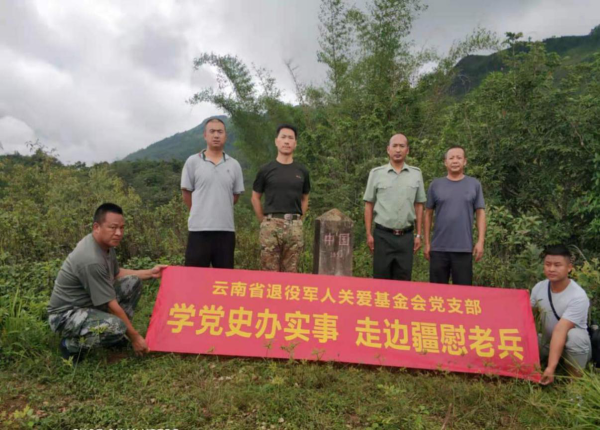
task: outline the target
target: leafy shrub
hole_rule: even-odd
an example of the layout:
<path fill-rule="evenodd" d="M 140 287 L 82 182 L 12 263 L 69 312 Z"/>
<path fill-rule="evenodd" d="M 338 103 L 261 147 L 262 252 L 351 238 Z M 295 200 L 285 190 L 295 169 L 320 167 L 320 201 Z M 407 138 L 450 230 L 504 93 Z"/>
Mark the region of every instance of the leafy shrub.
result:
<path fill-rule="evenodd" d="M 594 321 L 600 321 L 600 262 L 597 258 L 590 260 L 586 260 L 582 266 L 576 268 L 573 275 L 577 282 L 586 290 L 591 302 L 591 316 Z"/>

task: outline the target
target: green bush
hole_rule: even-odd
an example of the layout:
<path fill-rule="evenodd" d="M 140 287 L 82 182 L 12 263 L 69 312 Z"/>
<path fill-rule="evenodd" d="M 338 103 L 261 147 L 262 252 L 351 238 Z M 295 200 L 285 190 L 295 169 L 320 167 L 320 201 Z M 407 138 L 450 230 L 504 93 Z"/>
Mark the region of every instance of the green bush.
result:
<path fill-rule="evenodd" d="M 583 265 L 576 267 L 573 276 L 578 283 L 586 290 L 591 302 L 591 315 L 593 320 L 597 322 L 600 321 L 600 262 L 597 258 L 590 260 L 586 260 Z"/>
<path fill-rule="evenodd" d="M 51 333 L 47 324 L 47 318 L 46 309 L 54 281 L 61 264 L 61 260 L 51 260 L 47 262 L 13 265 L 0 265 L 0 361 L 25 361 L 42 356 L 57 345 L 52 346 L 56 339 Z"/>

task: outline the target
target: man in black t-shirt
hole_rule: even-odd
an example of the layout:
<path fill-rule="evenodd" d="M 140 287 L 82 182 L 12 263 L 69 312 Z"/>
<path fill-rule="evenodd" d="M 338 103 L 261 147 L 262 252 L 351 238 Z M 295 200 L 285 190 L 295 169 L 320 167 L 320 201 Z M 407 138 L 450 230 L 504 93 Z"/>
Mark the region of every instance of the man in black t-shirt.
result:
<path fill-rule="evenodd" d="M 293 272 L 298 272 L 298 262 L 303 246 L 302 216 L 307 212 L 310 188 L 309 172 L 304 166 L 293 161 L 293 154 L 297 144 L 297 131 L 295 127 L 287 124 L 278 126 L 275 142 L 278 152 L 277 159 L 261 167 L 254 182 L 252 197 L 252 204 L 260 224 L 261 262 L 262 270 L 270 271 Z M 264 211 L 260 200 L 264 193 L 265 197 Z"/>

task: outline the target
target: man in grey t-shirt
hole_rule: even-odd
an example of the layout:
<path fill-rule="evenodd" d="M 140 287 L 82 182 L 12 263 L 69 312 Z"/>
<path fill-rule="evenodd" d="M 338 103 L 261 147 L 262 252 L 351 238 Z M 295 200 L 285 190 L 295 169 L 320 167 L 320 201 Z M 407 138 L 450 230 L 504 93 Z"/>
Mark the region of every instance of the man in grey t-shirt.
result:
<path fill-rule="evenodd" d="M 579 368 L 583 368 L 591 358 L 591 341 L 587 329 L 588 312 L 590 303 L 586 293 L 577 283 L 569 278 L 569 274 L 573 269 L 570 252 L 565 246 L 558 245 L 547 248 L 544 253 L 544 273 L 547 279 L 535 285 L 530 295 L 531 305 L 540 318 L 542 332 L 538 335 L 541 359 L 547 361 L 547 366 L 543 374 L 541 383 L 545 385 L 553 382 L 556 369 L 561 358 L 572 372 L 577 373 Z"/>
<path fill-rule="evenodd" d="M 131 322 L 135 308 L 142 292 L 141 280 L 159 278 L 164 265 L 158 265 L 148 270 L 132 270 L 119 268 L 114 248 L 118 246 L 123 236 L 124 223 L 123 212 L 119 206 L 106 202 L 95 211 L 92 233 L 83 238 L 65 260 L 57 276 L 48 307 L 50 329 L 62 335 L 60 347 L 63 358 L 78 361 L 83 357 L 82 352 L 96 346 L 109 346 L 126 342 L 125 335 L 129 338 L 137 355 L 148 351 L 145 339 L 136 331 Z"/>
<path fill-rule="evenodd" d="M 447 169 L 447 177 L 435 179 L 430 185 L 427 196 L 425 223 L 425 244 L 424 255 L 426 259 L 430 261 L 430 282 L 448 284 L 451 276 L 453 284 L 464 285 L 472 285 L 472 256 L 477 262 L 483 257 L 486 226 L 484 198 L 481 185 L 479 181 L 464 174 L 464 169 L 467 163 L 465 149 L 455 145 L 446 152 L 444 162 Z M 473 246 L 473 225 L 475 215 L 478 232 L 478 242 Z M 435 218 L 433 241 L 430 240 L 432 223 Z"/>
<path fill-rule="evenodd" d="M 181 186 L 183 200 L 190 211 L 188 222 L 188 242 L 185 257 L 185 266 L 225 268 L 234 268 L 235 235 L 233 207 L 244 190 L 243 176 L 241 166 L 235 159 L 224 153 L 223 149 L 227 138 L 224 122 L 218 118 L 211 118 L 205 123 L 204 136 L 207 143 L 207 149 L 191 156 L 187 160 L 182 171 Z"/>

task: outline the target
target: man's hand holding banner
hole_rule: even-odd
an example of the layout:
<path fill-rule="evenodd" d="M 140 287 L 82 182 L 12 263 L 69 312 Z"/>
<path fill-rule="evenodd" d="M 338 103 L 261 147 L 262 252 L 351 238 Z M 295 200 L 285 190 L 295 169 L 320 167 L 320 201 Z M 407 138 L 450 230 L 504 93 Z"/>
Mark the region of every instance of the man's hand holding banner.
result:
<path fill-rule="evenodd" d="M 527 291 L 521 290 L 459 286 L 371 279 L 257 271 L 170 267 L 163 271 L 162 280 L 146 339 L 151 350 L 157 351 L 259 357 L 304 359 L 501 375 L 539 381 L 539 358 L 537 337 Z"/>

